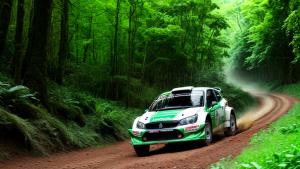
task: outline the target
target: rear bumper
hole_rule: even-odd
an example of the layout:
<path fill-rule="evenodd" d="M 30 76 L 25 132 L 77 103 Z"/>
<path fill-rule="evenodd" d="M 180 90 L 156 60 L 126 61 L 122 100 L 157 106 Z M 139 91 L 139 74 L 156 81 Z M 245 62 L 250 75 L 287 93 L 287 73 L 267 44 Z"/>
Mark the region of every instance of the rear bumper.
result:
<path fill-rule="evenodd" d="M 165 130 L 164 129 L 160 130 L 135 130 L 129 129 L 128 131 L 130 135 L 131 139 L 132 145 L 147 145 L 158 144 L 173 143 L 180 142 L 193 141 L 205 139 L 204 126 L 205 125 L 200 125 L 194 130 L 187 130 L 192 126 L 188 126 L 177 128 L 173 128 Z"/>

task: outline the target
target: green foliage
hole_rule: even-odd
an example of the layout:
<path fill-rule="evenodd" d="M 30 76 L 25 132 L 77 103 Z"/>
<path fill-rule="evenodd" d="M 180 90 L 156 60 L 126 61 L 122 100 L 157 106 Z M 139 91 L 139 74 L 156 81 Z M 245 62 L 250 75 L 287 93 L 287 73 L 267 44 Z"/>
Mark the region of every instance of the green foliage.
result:
<path fill-rule="evenodd" d="M 275 90 L 278 92 L 282 92 L 295 97 L 298 98 L 300 98 L 300 83 L 298 82 L 299 83 L 291 84 L 279 87 Z"/>
<path fill-rule="evenodd" d="M 299 113 L 300 109 L 300 105 L 296 104 L 290 111 L 289 113 L 274 123 L 266 130 L 261 131 L 252 137 L 249 148 L 244 149 L 242 153 L 233 160 L 229 160 L 225 162 L 221 161 L 211 166 L 214 167 L 224 168 L 227 165 L 231 165 L 231 168 L 252 169 L 264 168 L 268 169 L 283 168 L 296 168 L 300 165 L 299 161 L 300 153 L 300 144 L 298 140 L 300 132 L 300 118 Z"/>
<path fill-rule="evenodd" d="M 79 92 L 74 89 L 61 87 L 53 84 L 52 95 L 50 102 L 52 109 L 52 114 L 43 107 L 27 87 L 23 86 L 13 86 L 1 82 L 0 89 L 0 132 L 18 136 L 22 138 L 19 142 L 29 149 L 38 154 L 47 154 L 54 151 L 61 150 L 72 147 L 82 148 L 94 145 L 109 143 L 127 138 L 127 130 L 131 125 L 135 117 L 142 111 L 135 109 L 127 109 L 115 103 L 96 98 L 83 92 Z M 2 155 L 4 159 L 5 154 Z"/>
<path fill-rule="evenodd" d="M 299 167 L 300 163 L 300 149 L 294 145 L 290 145 L 292 146 L 290 148 L 279 153 L 274 153 L 273 156 L 266 161 L 267 165 L 268 166 L 264 168 L 267 168 L 273 169 L 280 168 L 287 169 L 291 168 L 295 168 Z M 250 164 L 244 163 L 240 164 L 241 168 L 252 169 L 259 169 L 263 168 L 263 167 L 255 162 L 251 162 Z"/>
<path fill-rule="evenodd" d="M 1 125 L 5 125 L 9 124 L 13 126 L 12 127 L 16 128 L 17 131 L 21 133 L 24 137 L 25 144 L 29 144 L 29 146 L 37 153 L 47 154 L 47 150 L 45 148 L 48 143 L 49 145 L 49 142 L 46 137 L 45 137 L 39 133 L 38 129 L 32 125 L 27 121 L 23 119 L 0 108 L 0 114 L 2 118 Z"/>
<path fill-rule="evenodd" d="M 250 79 L 257 79 L 269 82 L 280 83 L 278 84 L 295 82 L 300 79 L 298 75 L 300 70 L 298 61 L 299 55 L 299 2 L 296 0 L 289 1 L 279 0 L 248 0 L 241 2 L 237 1 L 236 9 L 240 9 L 239 26 L 241 31 L 236 32 L 235 39 L 239 40 L 234 41 L 230 52 L 233 56 L 234 64 L 236 65 L 236 69 L 242 76 L 246 75 L 250 76 Z"/>
<path fill-rule="evenodd" d="M 76 107 L 82 112 L 86 122 L 84 126 L 80 127 L 78 124 L 74 123 L 76 120 L 63 117 L 64 118 L 60 118 L 62 121 L 66 121 L 68 130 L 72 133 L 72 139 L 74 139 L 75 144 L 81 147 L 86 147 L 88 146 L 106 143 L 110 143 L 117 140 L 122 140 L 128 137 L 127 130 L 131 126 L 133 121 L 136 116 L 142 112 L 142 111 L 138 109 L 126 108 L 121 105 L 117 102 L 112 102 L 102 99 L 96 98 L 89 94 L 79 90 L 73 88 L 59 87 L 56 85 L 54 85 L 55 90 L 52 91 L 58 103 L 65 103 L 64 107 Z"/>
<path fill-rule="evenodd" d="M 287 36 L 288 36 L 292 38 L 292 42 L 291 40 L 290 44 L 293 48 L 293 53 L 294 53 L 296 57 L 293 61 L 294 65 L 296 63 L 298 63 L 300 56 L 300 42 L 299 44 L 300 38 L 300 26 L 299 22 L 300 18 L 300 3 L 295 0 L 294 0 L 290 2 L 290 11 L 291 11 L 289 15 L 286 19 L 283 26 L 286 30 Z"/>
<path fill-rule="evenodd" d="M 235 169 L 236 167 L 234 163 L 233 162 L 231 157 L 225 157 L 227 158 L 222 158 L 219 162 L 211 165 L 210 168 L 211 169 Z"/>

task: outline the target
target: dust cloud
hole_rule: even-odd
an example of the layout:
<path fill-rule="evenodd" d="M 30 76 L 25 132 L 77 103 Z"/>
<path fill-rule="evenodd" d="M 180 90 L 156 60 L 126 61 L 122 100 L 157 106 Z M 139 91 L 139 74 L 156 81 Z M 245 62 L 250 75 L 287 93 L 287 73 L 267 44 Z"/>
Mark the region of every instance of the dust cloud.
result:
<path fill-rule="evenodd" d="M 237 121 L 237 125 L 239 130 L 242 131 L 246 130 L 250 128 L 254 122 L 261 118 L 265 115 L 271 112 L 275 105 L 276 104 L 274 100 L 270 97 L 266 95 L 261 93 L 251 92 L 251 94 L 257 98 L 258 98 L 259 102 L 259 106 L 258 107 L 249 109 L 249 110 L 240 117 Z"/>

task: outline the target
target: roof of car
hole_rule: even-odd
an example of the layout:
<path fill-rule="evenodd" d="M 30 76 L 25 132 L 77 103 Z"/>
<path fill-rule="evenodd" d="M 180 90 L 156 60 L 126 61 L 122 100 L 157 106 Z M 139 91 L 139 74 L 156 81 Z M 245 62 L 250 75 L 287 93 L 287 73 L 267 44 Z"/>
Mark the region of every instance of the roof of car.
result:
<path fill-rule="evenodd" d="M 159 95 L 155 100 L 156 100 L 160 99 L 164 97 L 168 97 L 173 94 L 177 94 L 186 93 L 192 92 L 192 90 L 202 90 L 204 91 L 210 89 L 214 89 L 220 91 L 221 91 L 221 89 L 217 87 L 199 87 L 187 86 L 185 87 L 181 87 L 175 88 L 170 91 L 165 92 Z"/>
<path fill-rule="evenodd" d="M 175 88 L 171 90 L 172 93 L 176 93 L 182 91 L 184 92 L 189 91 L 191 92 L 193 90 L 205 90 L 212 89 L 216 90 L 221 91 L 221 88 L 217 87 L 199 87 L 188 86 L 184 87 L 181 87 Z"/>

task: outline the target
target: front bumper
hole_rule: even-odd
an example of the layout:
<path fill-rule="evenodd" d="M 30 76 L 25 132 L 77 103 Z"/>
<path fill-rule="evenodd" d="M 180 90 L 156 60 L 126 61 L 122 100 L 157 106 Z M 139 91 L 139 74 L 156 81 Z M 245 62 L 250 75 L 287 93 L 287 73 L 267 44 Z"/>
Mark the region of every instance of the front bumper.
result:
<path fill-rule="evenodd" d="M 164 143 L 172 143 L 190 141 L 200 140 L 205 139 L 204 124 L 200 125 L 192 125 L 182 126 L 174 128 L 160 129 L 130 129 L 128 131 L 131 138 L 132 145 L 148 145 Z"/>

